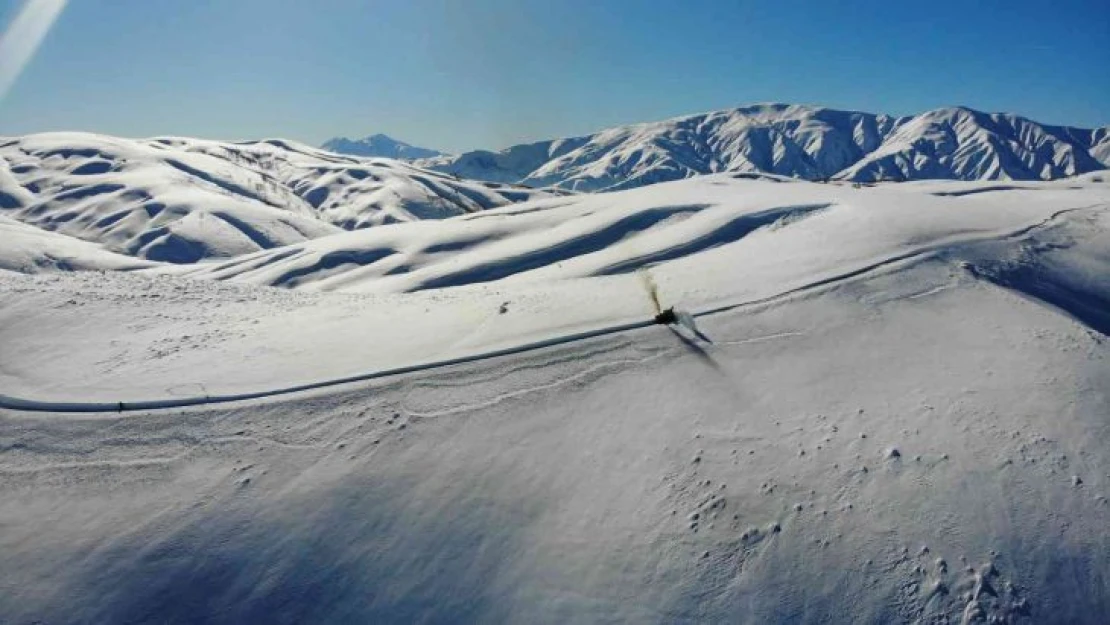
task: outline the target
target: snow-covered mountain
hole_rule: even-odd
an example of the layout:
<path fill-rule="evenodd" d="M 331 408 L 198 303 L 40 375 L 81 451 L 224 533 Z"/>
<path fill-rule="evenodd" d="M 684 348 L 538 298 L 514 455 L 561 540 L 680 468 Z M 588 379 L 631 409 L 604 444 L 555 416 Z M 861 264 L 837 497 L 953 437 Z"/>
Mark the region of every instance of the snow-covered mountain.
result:
<path fill-rule="evenodd" d="M 982 113 L 968 108 L 960 107 L 931 111 L 904 121 L 886 137 L 881 146 L 850 167 L 838 174 L 838 178 L 861 181 L 941 179 L 982 180 L 1045 180 L 1056 179 L 1106 168 L 1110 163 L 1110 126 L 1095 130 L 1043 125 L 1015 115 Z"/>
<path fill-rule="evenodd" d="M 435 157 L 445 155 L 441 151 L 415 146 L 380 133 L 368 136 L 361 139 L 350 139 L 346 137 L 335 137 L 322 144 L 321 148 L 328 151 L 357 156 L 390 158 L 408 160 Z"/>
<path fill-rule="evenodd" d="M 419 160 L 417 164 L 469 178 L 589 191 L 617 190 L 716 172 L 760 172 L 814 180 L 839 179 L 864 182 L 932 179 L 989 180 L 1033 180 L 1065 177 L 1110 167 L 1110 126 L 1093 130 L 1045 125 L 1012 114 L 988 114 L 961 107 L 939 109 L 908 118 L 796 105 L 764 104 L 609 129 L 591 135 L 514 146 L 498 152 L 478 151 Z"/>
<path fill-rule="evenodd" d="M 552 193 L 508 185 L 458 180 L 454 177 L 421 169 L 401 161 L 343 156 L 288 141 L 277 140 L 231 143 L 183 138 L 135 140 L 83 133 L 48 133 L 0 140 L 0 214 L 18 221 L 104 245 L 109 250 L 140 258 L 180 263 L 209 258 L 225 258 L 369 226 L 423 219 L 438 219 L 537 198 L 552 197 Z"/>

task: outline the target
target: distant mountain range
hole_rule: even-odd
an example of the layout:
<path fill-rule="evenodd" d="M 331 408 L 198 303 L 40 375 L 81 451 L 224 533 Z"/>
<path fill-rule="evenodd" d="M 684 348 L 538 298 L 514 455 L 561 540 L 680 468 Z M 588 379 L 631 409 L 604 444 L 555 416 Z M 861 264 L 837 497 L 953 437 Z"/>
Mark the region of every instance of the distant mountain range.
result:
<path fill-rule="evenodd" d="M 417 154 L 436 153 L 376 135 L 352 144 L 393 154 L 390 158 L 343 155 L 284 140 L 225 142 L 176 137 L 135 140 L 73 131 L 0 138 L 0 226 L 7 238 L 23 240 L 20 264 L 64 265 L 73 263 L 44 249 L 66 249 L 62 235 L 102 245 L 105 251 L 143 260 L 182 263 L 232 257 L 377 225 L 455 216 L 576 191 L 613 191 L 718 172 L 860 182 L 935 179 L 984 180 L 1030 180 L 1062 178 L 1104 169 L 1110 164 L 1110 128 L 1084 129 L 1040 124 L 1012 114 L 988 114 L 961 107 L 941 109 L 906 118 L 801 106 L 767 104 L 616 128 L 586 136 L 518 145 L 499 152 L 480 151 L 414 158 Z M 131 263 L 97 254 L 92 264 L 100 267 Z M 20 226 L 34 226 L 52 237 Z M 347 148 L 337 139 L 330 148 Z"/>
<path fill-rule="evenodd" d="M 717 172 L 758 172 L 815 180 L 834 179 L 864 182 L 933 179 L 986 180 L 1034 180 L 1066 177 L 1110 167 L 1110 127 L 1086 129 L 1041 124 L 1013 114 L 986 113 L 963 107 L 942 108 L 914 116 L 900 117 L 787 104 L 763 104 L 609 129 L 586 136 L 550 140 L 514 146 L 495 152 L 482 150 L 417 159 L 413 164 L 466 178 L 586 191 L 616 190 Z"/>
<path fill-rule="evenodd" d="M 409 160 L 445 156 L 442 152 L 436 150 L 414 146 L 379 133 L 360 139 L 351 139 L 344 137 L 336 137 L 325 142 L 321 147 L 329 151 L 344 154 L 367 157 L 379 157 Z"/>

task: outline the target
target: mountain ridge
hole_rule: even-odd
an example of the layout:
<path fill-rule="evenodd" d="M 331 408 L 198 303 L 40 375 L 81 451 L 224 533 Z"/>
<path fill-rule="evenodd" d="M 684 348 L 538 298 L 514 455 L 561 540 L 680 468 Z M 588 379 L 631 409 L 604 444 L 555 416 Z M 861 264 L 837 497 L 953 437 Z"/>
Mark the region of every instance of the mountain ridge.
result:
<path fill-rule="evenodd" d="M 767 173 L 813 180 L 837 179 L 855 182 L 900 181 L 927 179 L 985 180 L 1045 180 L 1072 176 L 1110 167 L 1110 127 L 1091 129 L 1043 124 L 1015 114 L 986 113 L 960 105 L 902 117 L 797 104 L 765 103 L 609 128 L 592 134 L 514 145 L 499 151 L 476 150 L 453 156 L 439 156 L 414 161 L 419 166 L 467 178 L 582 191 L 618 190 L 710 173 L 729 172 Z"/>
<path fill-rule="evenodd" d="M 340 136 L 330 139 L 322 144 L 321 148 L 328 151 L 355 156 L 368 157 L 380 157 L 407 160 L 447 156 L 446 153 L 433 149 L 416 146 L 393 138 L 381 133 L 376 133 L 360 139 L 352 139 Z"/>

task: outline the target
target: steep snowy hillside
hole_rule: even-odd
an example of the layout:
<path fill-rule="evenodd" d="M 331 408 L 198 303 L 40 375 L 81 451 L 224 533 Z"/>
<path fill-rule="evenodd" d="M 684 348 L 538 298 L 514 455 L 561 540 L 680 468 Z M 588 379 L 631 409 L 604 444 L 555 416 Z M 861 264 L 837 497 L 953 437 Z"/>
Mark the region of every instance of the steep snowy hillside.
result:
<path fill-rule="evenodd" d="M 579 137 L 538 142 L 514 146 L 498 152 L 479 150 L 455 156 L 446 155 L 438 157 L 418 160 L 415 164 L 435 170 L 448 172 L 465 178 L 501 182 L 515 182 L 527 180 L 532 172 L 552 160 L 579 149 L 589 141 L 591 137 Z"/>
<path fill-rule="evenodd" d="M 418 219 L 439 219 L 552 194 L 519 187 L 459 180 L 392 160 L 345 157 L 285 141 L 230 143 L 181 138 L 134 140 L 82 133 L 52 133 L 0 140 L 0 214 L 48 230 L 103 244 L 113 251 L 146 259 L 183 263 L 209 258 L 230 257 L 368 226 Z"/>
<path fill-rule="evenodd" d="M 589 136 L 517 146 L 496 153 L 480 151 L 419 161 L 424 166 L 473 178 L 588 191 L 621 189 L 716 172 L 760 172 L 816 180 L 834 178 L 861 181 L 949 178 L 968 180 L 1028 180 L 1061 178 L 1110 166 L 1107 128 L 1092 130 L 1047 126 L 1013 115 L 980 113 L 964 108 L 943 109 L 905 118 L 794 105 L 765 104 L 610 129 Z"/>
<path fill-rule="evenodd" d="M 191 278 L 152 270 L 0 275 L 0 623 L 915 623 L 1102 624 L 1110 610 L 1110 340 L 1110 182 L 1098 174 L 1052 183 L 928 182 L 868 187 L 752 179 L 723 174 L 616 193 L 542 201 L 431 223 L 398 224 L 329 237 L 203 267 Z M 678 305 L 696 315 L 696 331 L 654 324 L 653 286 L 662 306 Z"/>
<path fill-rule="evenodd" d="M 901 124 L 878 148 L 837 176 L 844 179 L 860 181 L 942 179 L 985 180 L 1051 180 L 1106 168 L 1110 163 L 1100 142 L 1110 130 L 1105 128 L 1095 131 L 1042 125 L 1014 115 L 988 114 L 961 107 L 928 112 Z"/>
<path fill-rule="evenodd" d="M 325 142 L 320 148 L 329 151 L 344 154 L 367 157 L 379 157 L 408 160 L 441 156 L 444 154 L 436 150 L 418 147 L 392 138 L 386 135 L 378 133 L 361 139 L 351 139 L 344 137 L 335 137 Z"/>

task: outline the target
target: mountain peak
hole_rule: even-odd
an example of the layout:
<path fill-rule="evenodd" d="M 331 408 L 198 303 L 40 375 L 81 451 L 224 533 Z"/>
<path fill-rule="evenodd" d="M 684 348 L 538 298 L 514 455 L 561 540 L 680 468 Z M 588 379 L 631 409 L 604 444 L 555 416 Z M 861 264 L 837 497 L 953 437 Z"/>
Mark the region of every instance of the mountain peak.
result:
<path fill-rule="evenodd" d="M 321 147 L 326 150 L 339 153 L 368 157 L 380 157 L 407 160 L 444 156 L 442 152 L 432 149 L 415 146 L 381 133 L 376 133 L 360 139 L 352 139 L 345 137 L 335 137 L 325 142 Z"/>

